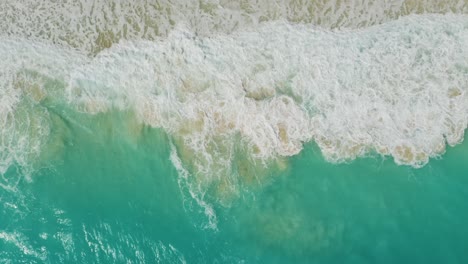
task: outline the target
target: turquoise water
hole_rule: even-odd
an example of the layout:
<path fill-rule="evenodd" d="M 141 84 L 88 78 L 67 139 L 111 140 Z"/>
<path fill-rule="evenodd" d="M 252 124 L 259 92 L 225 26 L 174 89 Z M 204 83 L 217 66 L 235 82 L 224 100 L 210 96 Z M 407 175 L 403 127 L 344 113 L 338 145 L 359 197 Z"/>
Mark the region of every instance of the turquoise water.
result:
<path fill-rule="evenodd" d="M 468 257 L 468 230 L 466 226 L 468 171 L 466 159 L 468 145 L 464 143 L 448 150 L 442 158 L 432 160 L 422 169 L 396 165 L 392 159 L 375 156 L 361 158 L 347 164 L 333 164 L 325 161 L 316 145 L 308 143 L 300 154 L 289 159 L 288 169 L 268 180 L 246 189 L 230 207 L 216 206 L 218 221 L 217 230 L 203 228 L 195 224 L 207 221 L 198 208 L 183 196 L 177 183 L 178 173 L 169 161 L 170 147 L 167 136 L 160 130 L 143 126 L 136 134 L 130 134 L 126 122 L 132 118 L 130 113 L 114 112 L 90 118 L 77 113 L 62 119 L 60 134 L 64 147 L 59 157 L 33 175 L 34 181 L 29 182 L 20 177 L 16 192 L 2 191 L 0 259 L 4 263 L 152 263 L 158 260 L 164 263 L 216 263 L 280 263 L 464 263 Z M 18 177 L 17 172 L 10 170 L 6 176 L 7 180 Z M 79 124 L 67 121 L 81 117 Z"/>
<path fill-rule="evenodd" d="M 0 1 L 0 200 L 0 263 L 403 263 L 468 263 L 468 145 L 466 141 L 468 122 L 468 4 L 465 0 L 377 1 L 336 1 L 262 0 L 202 1 L 152 0 L 131 1 L 101 0 L 54 1 Z"/>

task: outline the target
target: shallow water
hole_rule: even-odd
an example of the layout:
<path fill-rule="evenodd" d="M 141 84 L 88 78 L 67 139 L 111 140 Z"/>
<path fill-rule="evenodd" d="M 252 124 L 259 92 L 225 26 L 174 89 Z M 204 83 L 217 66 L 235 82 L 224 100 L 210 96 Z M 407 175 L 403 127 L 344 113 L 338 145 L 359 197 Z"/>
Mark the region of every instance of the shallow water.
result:
<path fill-rule="evenodd" d="M 465 173 L 468 169 L 465 159 L 467 151 L 467 143 L 449 149 L 442 158 L 433 160 L 422 169 L 398 166 L 390 159 L 378 156 L 358 159 L 348 164 L 332 164 L 324 160 L 317 145 L 308 144 L 300 154 L 290 159 L 288 169 L 271 179 L 245 189 L 230 207 L 215 206 L 218 221 L 217 230 L 202 228 L 207 220 L 199 206 L 184 195 L 179 188 L 177 172 L 168 159 L 170 148 L 166 135 L 159 130 L 145 127 L 132 139 L 118 121 L 129 117 L 129 113 L 118 113 L 99 115 L 80 121 L 80 126 L 89 127 L 88 131 L 70 123 L 68 138 L 64 139 L 64 148 L 59 158 L 33 175 L 34 181 L 29 183 L 21 178 L 13 191 L 2 191 L 1 231 L 2 262 L 94 263 L 149 262 L 232 262 L 359 263 L 393 263 L 406 261 L 432 263 L 463 263 L 467 257 L 465 217 L 468 179 Z M 4 175 L 8 180 L 20 176 L 13 170 Z"/>
<path fill-rule="evenodd" d="M 247 1 L 194 4 L 138 2 L 134 4 L 96 1 L 65 3 L 27 1 L 20 5 L 14 2 L 0 3 L 0 11 L 6 22 L 0 26 L 0 263 L 406 263 L 466 263 L 468 256 L 466 217 L 468 192 L 468 143 L 463 141 L 468 121 L 468 11 L 466 1 L 355 2 L 352 9 L 346 9 L 347 1 L 278 2 L 273 6 L 262 0 L 254 4 Z M 52 8 L 61 15 L 51 17 L 45 13 Z"/>

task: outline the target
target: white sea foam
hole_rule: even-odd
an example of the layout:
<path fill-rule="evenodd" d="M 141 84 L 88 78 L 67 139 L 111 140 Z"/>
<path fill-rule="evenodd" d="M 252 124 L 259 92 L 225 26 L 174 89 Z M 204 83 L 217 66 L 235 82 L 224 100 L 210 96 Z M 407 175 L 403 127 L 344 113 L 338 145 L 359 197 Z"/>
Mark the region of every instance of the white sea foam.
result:
<path fill-rule="evenodd" d="M 382 25 L 359 30 L 329 31 L 305 25 L 293 25 L 283 22 L 266 24 L 257 29 L 209 38 L 198 38 L 183 27 L 176 30 L 166 38 L 153 42 L 124 42 L 101 53 L 89 63 L 74 71 L 68 92 L 70 100 L 84 111 L 93 112 L 106 111 L 113 107 L 134 109 L 141 121 L 155 127 L 161 127 L 172 135 L 179 148 L 176 156 L 173 149 L 171 158 L 189 187 L 191 195 L 205 208 L 210 219 L 215 219 L 210 206 L 204 200 L 207 190 L 215 188 L 215 194 L 220 197 L 236 195 L 245 177 L 258 177 L 238 169 L 247 166 L 262 166 L 278 157 L 294 155 L 301 151 L 303 143 L 313 140 L 319 145 L 325 158 L 332 162 L 346 161 L 372 152 L 393 156 L 397 163 L 419 167 L 427 163 L 429 158 L 443 154 L 446 144 L 455 145 L 462 140 L 468 117 L 468 100 L 466 92 L 468 81 L 468 16 L 448 16 L 426 15 L 409 17 Z M 238 144 L 244 145 L 245 160 L 235 160 Z"/>
<path fill-rule="evenodd" d="M 199 184 L 195 183 L 189 179 L 191 173 L 185 169 L 177 153 L 176 147 L 171 143 L 171 150 L 170 159 L 177 171 L 179 175 L 179 179 L 178 183 L 184 196 L 188 194 L 190 195 L 190 198 L 197 202 L 197 205 L 201 207 L 203 210 L 204 215 L 208 217 L 208 221 L 206 225 L 203 225 L 203 228 L 212 229 L 217 229 L 217 218 L 212 205 L 211 205 L 204 200 L 206 189 L 200 188 L 201 186 Z M 184 200 L 184 204 L 186 204 L 188 200 Z M 193 210 L 192 206 L 190 206 L 190 210 Z"/>
<path fill-rule="evenodd" d="M 73 69 L 77 67 L 75 62 L 82 66 L 81 60 L 86 57 L 72 51 L 68 51 L 48 45 L 15 38 L 2 38 L 0 42 L 0 173 L 3 178 L 6 171 L 14 164 L 19 165 L 24 175 L 28 175 L 32 161 L 39 156 L 49 134 L 49 114 L 46 108 L 40 106 L 40 102 L 50 94 L 55 94 L 54 87 L 45 87 L 49 77 L 63 83 Z M 3 181 L 12 181 L 4 178 Z M 5 187 L 11 183 L 5 183 Z"/>
<path fill-rule="evenodd" d="M 224 158 L 227 166 L 231 159 L 234 134 L 238 134 L 249 143 L 251 156 L 263 160 L 278 156 L 288 156 L 296 154 L 302 149 L 302 143 L 314 139 L 318 144 L 329 161 L 341 161 L 354 158 L 373 151 L 394 156 L 397 163 L 419 166 L 427 162 L 429 157 L 442 153 L 446 142 L 451 145 L 461 142 L 467 120 L 468 16 L 433 16 L 413 16 L 383 25 L 361 30 L 332 32 L 309 26 L 271 23 L 256 30 L 209 38 L 197 38 L 187 31 L 179 28 L 166 39 L 154 42 L 125 42 L 101 53 L 89 63 L 74 71 L 69 91 L 71 101 L 91 112 L 103 111 L 111 107 L 126 108 L 132 106 L 144 122 L 182 138 L 183 143 L 209 163 Z M 206 163 L 197 166 L 202 171 Z"/>
<path fill-rule="evenodd" d="M 199 38 L 184 26 L 179 26 L 166 37 L 151 41 L 124 41 L 101 52 L 93 58 L 87 58 L 78 52 L 17 39 L 2 41 L 0 55 L 3 92 L 0 98 L 6 111 L 0 114 L 4 126 L 9 127 L 8 115 L 16 114 L 17 105 L 25 99 L 40 102 L 50 91 L 41 91 L 38 97 L 29 89 L 15 89 L 13 85 L 17 72 L 32 72 L 63 83 L 65 88 L 59 95 L 65 96 L 72 107 L 88 113 L 97 113 L 114 109 L 133 110 L 144 124 L 162 128 L 170 134 L 179 149 L 170 156 L 184 178 L 197 183 L 195 198 L 203 202 L 203 192 L 217 185 L 216 194 L 237 194 L 241 179 L 247 179 L 242 170 L 244 162 L 261 167 L 278 158 L 294 155 L 301 152 L 303 142 L 316 141 L 327 160 L 334 162 L 346 161 L 372 152 L 393 156 L 397 163 L 418 167 L 427 163 L 429 158 L 442 154 L 446 144 L 454 145 L 462 141 L 468 118 L 468 15 L 423 15 L 408 17 L 380 25 L 358 30 L 327 30 L 309 25 L 295 25 L 284 22 L 265 23 L 255 29 L 239 31 L 231 34 Z M 2 139 L 1 146 L 7 153 L 1 160 L 2 165 L 21 160 L 15 153 L 31 149 L 4 142 L 15 142 Z M 244 160 L 235 160 L 241 147 Z"/>
<path fill-rule="evenodd" d="M 25 255 L 31 256 L 36 258 L 38 260 L 45 261 L 46 259 L 46 254 L 43 253 L 45 252 L 39 252 L 35 251 L 33 247 L 28 243 L 28 239 L 22 233 L 18 232 L 14 232 L 10 233 L 2 231 L 0 231 L 0 240 L 4 243 L 12 244 L 18 250 Z M 7 253 L 8 255 L 8 252 L 4 252 Z M 3 256 L 0 255 L 2 258 Z"/>
<path fill-rule="evenodd" d="M 154 238 L 150 238 L 143 235 L 143 237 L 136 237 L 132 234 L 120 229 L 121 228 L 116 225 L 111 233 L 110 224 L 103 223 L 96 227 L 90 227 L 82 224 L 82 232 L 88 248 L 88 252 L 94 253 L 96 259 L 106 263 L 133 263 L 135 258 L 140 263 L 186 263 L 185 258 L 181 251 L 172 245 L 161 241 L 155 241 Z M 66 251 L 71 253 L 73 258 L 80 262 L 79 259 L 82 258 L 81 252 L 72 251 Z"/>
<path fill-rule="evenodd" d="M 146 39 L 153 40 L 160 36 L 166 36 L 179 23 L 186 23 L 192 32 L 202 35 L 227 32 L 257 25 L 265 21 L 284 19 L 293 22 L 310 23 L 327 28 L 337 28 L 342 27 L 355 28 L 378 24 L 412 13 L 444 13 L 451 12 L 468 14 L 468 2 L 464 0 L 314 0 L 310 1 L 290 0 L 258 0 L 254 1 L 236 0 L 202 0 L 198 1 L 170 0 L 140 0 L 134 1 L 102 0 L 54 1 L 21 0 L 23 1 L 0 1 L 0 16 L 2 20 L 0 27 L 0 35 L 5 35 L 46 40 L 57 44 L 68 45 L 88 53 L 95 54 L 122 39 Z"/>

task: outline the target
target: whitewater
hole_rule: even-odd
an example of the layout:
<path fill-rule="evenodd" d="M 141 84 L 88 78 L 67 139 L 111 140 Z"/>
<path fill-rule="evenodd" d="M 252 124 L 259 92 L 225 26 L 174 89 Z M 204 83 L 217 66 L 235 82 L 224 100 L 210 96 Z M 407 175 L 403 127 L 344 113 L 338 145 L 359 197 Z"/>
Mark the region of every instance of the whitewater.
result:
<path fill-rule="evenodd" d="M 89 169 L 68 157 L 105 154 L 99 147 L 135 154 L 97 158 L 123 164 L 138 154 L 142 145 L 148 145 L 142 160 L 163 157 L 176 172 L 175 179 L 185 212 L 199 231 L 222 232 L 224 210 L 232 210 L 239 203 L 286 174 L 296 175 L 295 159 L 307 154 L 307 146 L 314 144 L 328 166 L 340 166 L 367 159 L 386 161 L 391 160 L 392 166 L 414 170 L 431 168 L 431 161 L 443 159 L 448 146 L 453 147 L 463 142 L 468 122 L 468 28 L 467 3 L 462 1 L 395 1 L 357 2 L 351 9 L 348 1 L 275 2 L 259 1 L 255 4 L 247 2 L 157 3 L 138 1 L 133 4 L 99 1 L 82 1 L 59 4 L 28 1 L 22 4 L 2 2 L 0 12 L 4 20 L 0 28 L 0 188 L 5 214 L 23 215 L 31 210 L 23 184 L 34 185 L 39 175 L 63 171 L 60 166 Z M 0 239 L 20 249 L 24 254 L 43 261 L 48 259 L 47 249 L 36 251 L 22 232 L 5 232 L 0 224 Z M 181 252 L 171 245 L 149 239 L 135 240 L 129 232 L 129 240 L 150 244 L 169 255 L 159 260 L 164 262 L 175 256 L 175 262 L 186 262 Z M 51 211 L 57 219 L 66 213 L 54 207 Z M 107 164 L 90 170 L 107 172 Z M 109 251 L 115 262 L 124 260 Z M 79 232 L 90 234 L 83 223 Z M 60 240 L 73 241 L 72 236 Z M 341 233 L 339 225 L 333 232 Z M 133 165 L 145 172 L 143 166 Z"/>
<path fill-rule="evenodd" d="M 17 38 L 3 39 L 1 43 L 2 103 L 2 172 L 15 162 L 27 167 L 26 155 L 39 156 L 51 129 L 47 111 L 55 100 L 74 110 L 93 114 L 114 110 L 133 111 L 141 124 L 163 128 L 180 148 L 182 159 L 193 164 L 194 174 L 208 181 L 215 177 L 232 177 L 232 162 L 237 135 L 245 146 L 245 153 L 254 164 L 265 164 L 270 160 L 299 153 L 304 142 L 315 141 L 320 147 L 325 158 L 332 162 L 342 162 L 373 153 L 393 156 L 396 163 L 419 167 L 426 164 L 429 158 L 443 154 L 446 144 L 454 145 L 462 141 L 468 118 L 466 89 L 468 82 L 468 21 L 466 16 L 444 15 L 407 16 L 406 18 L 361 30 L 332 31 L 306 25 L 292 25 L 285 22 L 266 23 L 255 31 L 245 31 L 214 37 L 198 37 L 183 27 L 177 28 L 166 38 L 155 41 L 123 41 L 91 58 L 79 52 Z M 14 125 L 17 118 L 21 124 Z"/>

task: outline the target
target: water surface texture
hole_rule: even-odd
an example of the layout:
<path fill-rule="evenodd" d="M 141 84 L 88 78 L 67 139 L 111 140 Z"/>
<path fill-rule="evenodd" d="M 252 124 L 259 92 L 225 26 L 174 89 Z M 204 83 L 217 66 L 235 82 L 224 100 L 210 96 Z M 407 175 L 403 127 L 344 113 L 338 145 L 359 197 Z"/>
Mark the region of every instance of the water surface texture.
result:
<path fill-rule="evenodd" d="M 468 124 L 468 4 L 465 0 L 441 1 L 261 1 L 8 1 L 0 2 L 0 220 L 0 263 L 466 263 L 468 259 L 468 144 L 463 142 Z"/>

